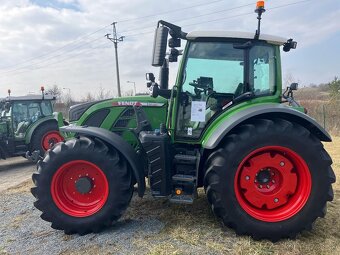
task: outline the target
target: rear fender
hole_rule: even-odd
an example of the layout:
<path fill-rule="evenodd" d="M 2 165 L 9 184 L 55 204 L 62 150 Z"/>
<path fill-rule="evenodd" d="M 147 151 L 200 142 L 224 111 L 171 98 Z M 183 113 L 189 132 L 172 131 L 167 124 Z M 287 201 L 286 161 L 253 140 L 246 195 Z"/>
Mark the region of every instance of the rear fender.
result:
<path fill-rule="evenodd" d="M 145 191 L 145 187 L 144 170 L 143 165 L 132 146 L 126 142 L 123 138 L 116 134 L 105 129 L 96 127 L 78 126 L 65 126 L 60 128 L 60 131 L 64 132 L 68 132 L 75 133 L 89 137 L 97 138 L 103 141 L 118 150 L 128 162 L 132 169 L 134 176 L 137 181 L 138 185 L 138 196 L 143 197 Z"/>
<path fill-rule="evenodd" d="M 282 118 L 299 124 L 309 130 L 315 136 L 322 141 L 330 142 L 332 141 L 331 137 L 326 130 L 319 125 L 316 120 L 305 114 L 291 107 L 286 106 L 281 104 L 261 104 L 263 105 L 253 106 L 240 111 L 230 116 L 223 121 L 216 127 L 214 129 L 210 136 L 204 139 L 202 146 L 207 149 L 213 149 L 218 146 L 222 139 L 235 128 L 239 125 L 253 118 L 266 118 L 270 119 L 277 118 Z"/>

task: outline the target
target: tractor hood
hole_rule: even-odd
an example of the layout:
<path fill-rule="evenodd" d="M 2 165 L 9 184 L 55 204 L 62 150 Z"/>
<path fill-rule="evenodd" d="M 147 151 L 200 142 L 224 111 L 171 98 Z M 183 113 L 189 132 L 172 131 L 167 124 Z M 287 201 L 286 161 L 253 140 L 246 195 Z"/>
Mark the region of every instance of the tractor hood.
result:
<path fill-rule="evenodd" d="M 153 130 L 159 127 L 161 123 L 166 123 L 167 110 L 168 106 L 168 101 L 162 97 L 154 98 L 147 96 L 135 96 L 133 97 L 127 97 L 117 98 L 94 102 L 90 102 L 82 104 L 76 105 L 70 108 L 69 115 L 69 119 L 72 125 L 81 126 L 90 126 L 103 128 L 122 135 L 128 141 L 132 139 L 131 137 L 126 137 L 137 125 L 135 113 L 133 106 L 141 106 Z"/>

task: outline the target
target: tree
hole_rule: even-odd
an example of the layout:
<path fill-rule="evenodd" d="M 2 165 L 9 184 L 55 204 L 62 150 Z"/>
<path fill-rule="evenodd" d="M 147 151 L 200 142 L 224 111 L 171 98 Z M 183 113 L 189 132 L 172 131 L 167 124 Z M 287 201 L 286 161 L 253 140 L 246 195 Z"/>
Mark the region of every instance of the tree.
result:
<path fill-rule="evenodd" d="M 55 84 L 52 86 L 47 88 L 46 92 L 51 95 L 52 95 L 56 97 L 58 102 L 60 102 L 62 94 L 62 89 L 58 86 Z"/>
<path fill-rule="evenodd" d="M 340 81 L 336 75 L 335 78 L 328 84 L 330 91 L 330 96 L 332 101 L 340 100 Z"/>

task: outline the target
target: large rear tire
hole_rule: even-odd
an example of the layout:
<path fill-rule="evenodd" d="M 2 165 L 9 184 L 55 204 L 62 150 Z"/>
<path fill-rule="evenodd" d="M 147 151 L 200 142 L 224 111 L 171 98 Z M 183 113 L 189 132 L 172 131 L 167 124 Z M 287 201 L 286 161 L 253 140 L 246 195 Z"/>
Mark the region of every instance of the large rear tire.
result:
<path fill-rule="evenodd" d="M 206 163 L 205 186 L 208 199 L 211 204 L 213 212 L 228 226 L 234 228 L 237 234 L 250 235 L 255 239 L 268 239 L 274 241 L 284 238 L 292 238 L 305 229 L 310 230 L 314 221 L 319 217 L 325 217 L 327 201 L 333 200 L 333 192 L 331 183 L 335 182 L 335 176 L 331 167 L 332 160 L 324 149 L 322 143 L 303 127 L 297 124 L 281 119 L 270 120 L 266 119 L 258 119 L 243 125 L 238 128 L 231 134 L 227 136 L 220 148 L 211 154 Z"/>
<path fill-rule="evenodd" d="M 78 233 L 82 235 L 92 232 L 98 232 L 104 228 L 112 225 L 112 223 L 119 219 L 121 215 L 127 207 L 131 199 L 133 193 L 132 178 L 132 174 L 126 161 L 118 151 L 113 148 L 109 148 L 101 141 L 97 139 L 93 140 L 85 137 L 81 137 L 64 142 L 58 144 L 48 151 L 46 156 L 43 161 L 38 161 L 38 173 L 35 173 L 32 177 L 36 187 L 30 189 L 36 199 L 34 206 L 42 212 L 41 218 L 52 223 L 52 228 L 64 230 L 66 234 Z"/>

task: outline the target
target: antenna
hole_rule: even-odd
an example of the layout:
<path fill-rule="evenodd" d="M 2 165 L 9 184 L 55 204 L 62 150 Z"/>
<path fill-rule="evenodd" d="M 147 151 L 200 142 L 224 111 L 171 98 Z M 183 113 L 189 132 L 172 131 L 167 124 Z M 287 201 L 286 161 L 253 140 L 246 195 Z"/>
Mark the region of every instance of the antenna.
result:
<path fill-rule="evenodd" d="M 261 19 L 262 13 L 264 13 L 266 11 L 264 7 L 264 1 L 257 1 L 256 6 L 255 13 L 259 14 L 258 15 L 257 17 L 258 21 L 258 27 L 256 31 L 254 39 L 258 40 L 260 35 L 260 31 Z"/>

